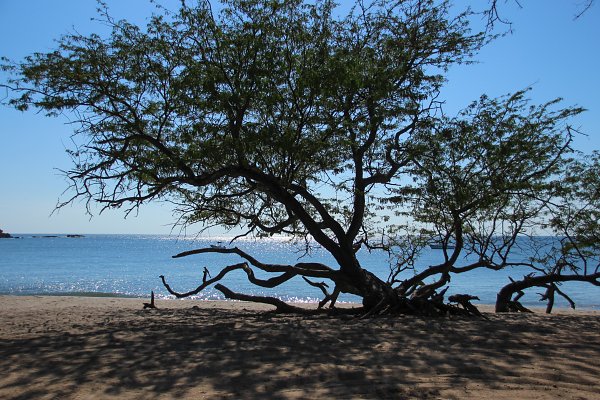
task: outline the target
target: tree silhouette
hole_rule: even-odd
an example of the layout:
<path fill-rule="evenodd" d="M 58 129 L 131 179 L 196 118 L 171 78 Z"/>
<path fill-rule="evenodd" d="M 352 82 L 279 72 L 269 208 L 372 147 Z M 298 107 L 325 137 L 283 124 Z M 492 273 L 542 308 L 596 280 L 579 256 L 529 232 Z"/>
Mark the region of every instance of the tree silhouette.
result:
<path fill-rule="evenodd" d="M 342 17 L 331 1 L 305 3 L 299 0 L 228 0 L 216 10 L 207 0 L 153 17 L 145 29 L 111 18 L 105 9 L 101 13 L 113 32 L 108 37 L 72 35 L 62 37 L 55 52 L 35 54 L 18 63 L 5 62 L 3 69 L 13 72 L 11 105 L 23 110 L 33 106 L 53 115 L 69 111 L 74 118 L 81 145 L 70 151 L 75 168 L 67 172 L 74 195 L 63 204 L 82 197 L 105 206 L 132 209 L 157 198 L 175 203 L 181 223 L 242 229 L 242 236 L 290 235 L 309 247 L 316 243 L 332 255 L 336 265 L 302 262 L 292 265 L 265 264 L 238 248 L 209 247 L 179 254 L 234 253 L 243 260 L 210 277 L 206 272 L 198 288 L 181 294 L 160 277 L 168 291 L 178 297 L 190 296 L 213 284 L 228 297 L 270 303 L 285 311 L 295 309 L 276 299 L 238 294 L 217 283 L 232 270 L 243 270 L 252 284 L 272 288 L 299 275 L 325 295 L 318 308 L 334 305 L 340 292 L 360 295 L 367 313 L 410 312 L 429 314 L 459 312 L 459 308 L 444 303 L 442 289 L 454 274 L 481 268 L 501 269 L 511 266 L 508 256 L 519 236 L 539 220 L 556 194 L 552 182 L 566 162 L 574 132 L 567 122 L 582 109 L 558 107 L 556 100 L 539 106 L 530 105 L 525 90 L 499 99 L 481 98 L 453 119 L 443 115 L 438 97 L 448 67 L 468 62 L 490 38 L 485 32 L 472 32 L 469 10 L 457 14 L 448 2 L 427 0 L 358 2 Z M 362 268 L 356 254 L 360 249 L 388 251 L 398 256 L 387 281 Z M 432 243 L 442 246 L 443 262 L 418 270 L 415 265 L 417 254 Z M 478 262 L 462 266 L 463 254 L 478 254 Z M 274 274 L 270 279 L 256 278 L 255 269 Z"/>

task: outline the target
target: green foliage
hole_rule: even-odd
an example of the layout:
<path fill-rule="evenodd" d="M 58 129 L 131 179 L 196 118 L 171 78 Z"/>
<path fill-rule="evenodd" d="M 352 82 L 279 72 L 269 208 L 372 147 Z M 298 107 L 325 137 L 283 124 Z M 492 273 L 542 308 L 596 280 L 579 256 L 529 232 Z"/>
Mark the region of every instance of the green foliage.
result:
<path fill-rule="evenodd" d="M 33 54 L 17 64 L 2 59 L 2 68 L 14 77 L 4 85 L 14 93 L 9 104 L 23 111 L 33 106 L 51 115 L 70 113 L 76 127 L 80 146 L 70 151 L 75 168 L 65 173 L 72 180 L 73 198 L 83 197 L 110 207 L 135 207 L 146 201 L 165 199 L 176 204 L 181 222 L 243 229 L 246 235 L 286 234 L 316 241 L 332 254 L 346 278 L 322 268 L 311 276 L 329 276 L 347 290 L 366 295 L 376 287 L 387 295 L 391 292 L 361 268 L 355 254 L 361 247 L 390 249 L 395 243 L 400 259 L 390 275 L 390 282 L 400 283 L 401 295 L 414 292 L 428 296 L 451 279 L 448 274 L 480 267 L 502 269 L 517 238 L 554 212 L 554 200 L 562 195 L 563 207 L 578 206 L 551 222 L 557 231 L 572 233 L 579 243 L 597 244 L 598 214 L 597 178 L 598 155 L 590 166 L 567 162 L 574 130 L 567 124 L 582 108 L 558 108 L 558 100 L 531 106 L 524 90 L 495 100 L 484 95 L 454 118 L 444 116 L 438 98 L 448 67 L 468 62 L 491 37 L 471 31 L 469 11 L 455 15 L 448 1 L 421 0 L 357 2 L 346 16 L 340 16 L 332 1 L 270 0 L 225 0 L 217 10 L 206 0 L 154 18 L 143 28 L 102 15 L 113 31 L 107 36 L 65 35 L 54 52 Z M 414 261 L 422 248 L 435 241 L 445 244 L 443 263 L 403 281 L 399 273 L 416 267 Z M 461 252 L 479 255 L 479 264 L 466 266 L 456 264 Z M 568 165 L 568 191 L 555 184 Z M 424 284 L 426 277 L 441 274 L 438 284 Z"/>
<path fill-rule="evenodd" d="M 549 190 L 550 180 L 563 166 L 563 158 L 570 150 L 571 130 L 564 122 L 583 110 L 579 108 L 552 110 L 556 100 L 541 106 L 530 106 L 524 91 L 499 99 L 490 99 L 484 96 L 454 118 L 441 117 L 431 125 L 413 135 L 410 145 L 415 158 L 411 172 L 415 183 L 400 190 L 398 195 L 407 194 L 401 198 L 417 207 L 408 211 L 419 221 L 426 223 L 450 219 L 455 214 L 465 218 L 472 215 L 478 219 L 504 208 L 513 207 L 525 197 L 533 199 L 543 196 L 545 190 Z"/>
<path fill-rule="evenodd" d="M 308 5 L 300 1 L 227 1 L 217 14 L 207 1 L 193 7 L 183 6 L 177 15 L 155 16 L 145 29 L 104 16 L 113 29 L 109 37 L 70 35 L 63 37 L 56 52 L 35 54 L 15 66 L 16 78 L 10 83 L 21 96 L 12 99 L 10 104 L 22 110 L 34 105 L 51 115 L 74 111 L 80 122 L 79 132 L 86 137 L 85 145 L 76 151 L 75 170 L 69 172 L 78 193 L 113 206 L 165 196 L 181 204 L 185 220 L 234 226 L 246 223 L 268 232 L 281 224 L 289 224 L 290 232 L 305 232 L 291 222 L 289 207 L 277 190 L 296 198 L 317 223 L 326 218 L 324 209 L 348 224 L 360 225 L 366 207 L 351 200 L 357 210 L 340 207 L 336 199 L 352 199 L 357 191 L 368 192 L 373 184 L 395 179 L 396 161 L 391 156 L 403 126 L 421 117 L 426 121 L 430 100 L 436 96 L 444 77 L 437 72 L 470 56 L 483 43 L 481 34 L 469 35 L 465 14 L 450 19 L 448 4 L 429 1 L 375 2 L 365 9 L 359 2 L 346 18 L 333 17 L 333 4 L 327 0 Z M 321 188 L 314 194 L 310 186 Z"/>
<path fill-rule="evenodd" d="M 600 266 L 600 179 L 598 175 L 600 164 L 600 154 L 596 151 L 586 157 L 580 157 L 570 160 L 557 183 L 561 201 L 554 205 L 552 209 L 552 217 L 550 225 L 559 237 L 563 237 L 564 244 L 560 250 L 562 256 L 566 259 L 572 258 L 568 264 L 573 265 L 578 263 L 572 259 L 580 260 L 579 265 L 588 265 L 593 260 Z"/>
<path fill-rule="evenodd" d="M 412 223 L 406 230 L 406 235 L 419 237 L 420 247 L 435 243 L 456 245 L 456 249 L 445 256 L 447 263 L 451 254 L 457 256 L 461 252 L 478 255 L 479 261 L 475 266 L 499 269 L 507 265 L 508 259 L 520 236 L 549 233 L 541 229 L 551 216 L 553 203 L 561 194 L 557 178 L 567 166 L 567 157 L 571 152 L 570 145 L 575 131 L 566 123 L 570 118 L 582 112 L 581 108 L 557 108 L 558 99 L 539 106 L 531 105 L 526 98 L 527 90 L 494 100 L 483 96 L 454 118 L 442 117 L 432 121 L 432 125 L 417 132 L 411 137 L 410 150 L 415 158 L 410 169 L 411 183 L 393 190 L 389 202 L 402 210 L 401 214 Z M 410 260 L 406 251 L 399 251 L 397 269 L 404 269 Z M 461 266 L 452 261 L 447 266 L 449 271 L 461 272 Z"/>

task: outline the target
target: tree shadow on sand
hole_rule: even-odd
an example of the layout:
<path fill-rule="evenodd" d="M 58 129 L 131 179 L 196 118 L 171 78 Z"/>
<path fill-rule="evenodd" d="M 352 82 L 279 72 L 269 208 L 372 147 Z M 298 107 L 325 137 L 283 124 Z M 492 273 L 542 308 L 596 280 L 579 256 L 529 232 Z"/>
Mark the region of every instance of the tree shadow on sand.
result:
<path fill-rule="evenodd" d="M 440 390 L 476 383 L 491 388 L 506 384 L 555 385 L 567 390 L 574 382 L 594 393 L 600 371 L 600 346 L 597 342 L 600 320 L 599 316 L 490 316 L 490 320 L 403 317 L 360 320 L 347 317 L 291 316 L 253 312 L 195 309 L 157 310 L 133 312 L 108 322 L 91 324 L 78 331 L 51 332 L 0 342 L 0 369 L 5 372 L 0 381 L 0 397 L 18 399 L 47 397 L 66 398 L 92 394 L 99 397 L 140 398 L 207 396 L 220 398 L 271 399 L 304 398 L 440 398 Z"/>

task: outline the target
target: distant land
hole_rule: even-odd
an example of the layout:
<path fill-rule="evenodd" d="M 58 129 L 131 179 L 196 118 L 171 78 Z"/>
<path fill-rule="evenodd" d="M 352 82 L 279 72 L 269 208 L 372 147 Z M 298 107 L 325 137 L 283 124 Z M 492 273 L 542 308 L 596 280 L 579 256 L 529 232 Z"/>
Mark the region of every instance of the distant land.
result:
<path fill-rule="evenodd" d="M 81 238 L 85 237 L 84 235 L 80 234 L 48 234 L 46 235 L 27 235 L 28 237 L 35 238 L 58 238 L 62 237 L 67 238 Z M 0 230 L 0 238 L 22 238 L 25 236 L 12 236 L 11 234 L 4 232 L 1 228 Z"/>

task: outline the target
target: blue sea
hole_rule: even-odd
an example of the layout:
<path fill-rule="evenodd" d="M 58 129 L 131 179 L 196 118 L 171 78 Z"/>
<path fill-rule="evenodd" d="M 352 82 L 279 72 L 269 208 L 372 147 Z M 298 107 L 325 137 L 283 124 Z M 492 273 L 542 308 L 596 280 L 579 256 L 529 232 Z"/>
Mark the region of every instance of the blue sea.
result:
<path fill-rule="evenodd" d="M 171 298 L 162 285 L 159 275 L 164 275 L 173 289 L 183 292 L 193 289 L 201 282 L 204 266 L 215 276 L 222 267 L 242 261 L 236 255 L 204 254 L 174 259 L 170 257 L 180 252 L 208 246 L 221 240 L 226 244 L 226 238 L 203 239 L 156 235 L 88 235 L 71 239 L 64 234 L 54 235 L 13 234 L 19 239 L 0 239 L 0 294 L 21 295 L 106 295 L 148 297 L 152 290 L 160 298 Z M 481 304 L 493 304 L 499 289 L 509 282 L 509 276 L 519 280 L 529 271 L 522 269 L 512 269 L 504 271 L 477 270 L 453 277 L 448 294 L 466 293 L 478 296 Z M 335 265 L 326 251 L 316 249 L 307 257 L 286 239 L 237 240 L 236 245 L 261 261 L 273 263 L 290 263 L 314 261 Z M 221 282 L 232 290 L 249 294 L 274 296 L 288 301 L 308 302 L 321 300 L 321 291 L 308 285 L 300 278 L 296 278 L 274 289 L 264 289 L 249 284 L 243 271 L 234 271 Z M 600 309 L 600 288 L 589 284 L 570 283 L 561 285 L 576 303 L 578 308 Z M 360 251 L 359 257 L 364 267 L 386 280 L 389 273 L 388 255 L 382 252 Z M 427 249 L 420 258 L 418 265 L 429 265 L 438 262 L 442 250 Z M 536 293 L 543 289 L 532 289 L 522 299 L 524 304 L 530 306 L 545 306 Z M 200 299 L 222 299 L 222 294 L 212 289 L 208 289 L 193 298 Z M 341 295 L 340 301 L 355 302 L 360 298 L 350 295 Z M 567 307 L 569 303 L 557 297 L 556 307 Z M 258 277 L 269 277 L 268 274 L 256 272 Z"/>

